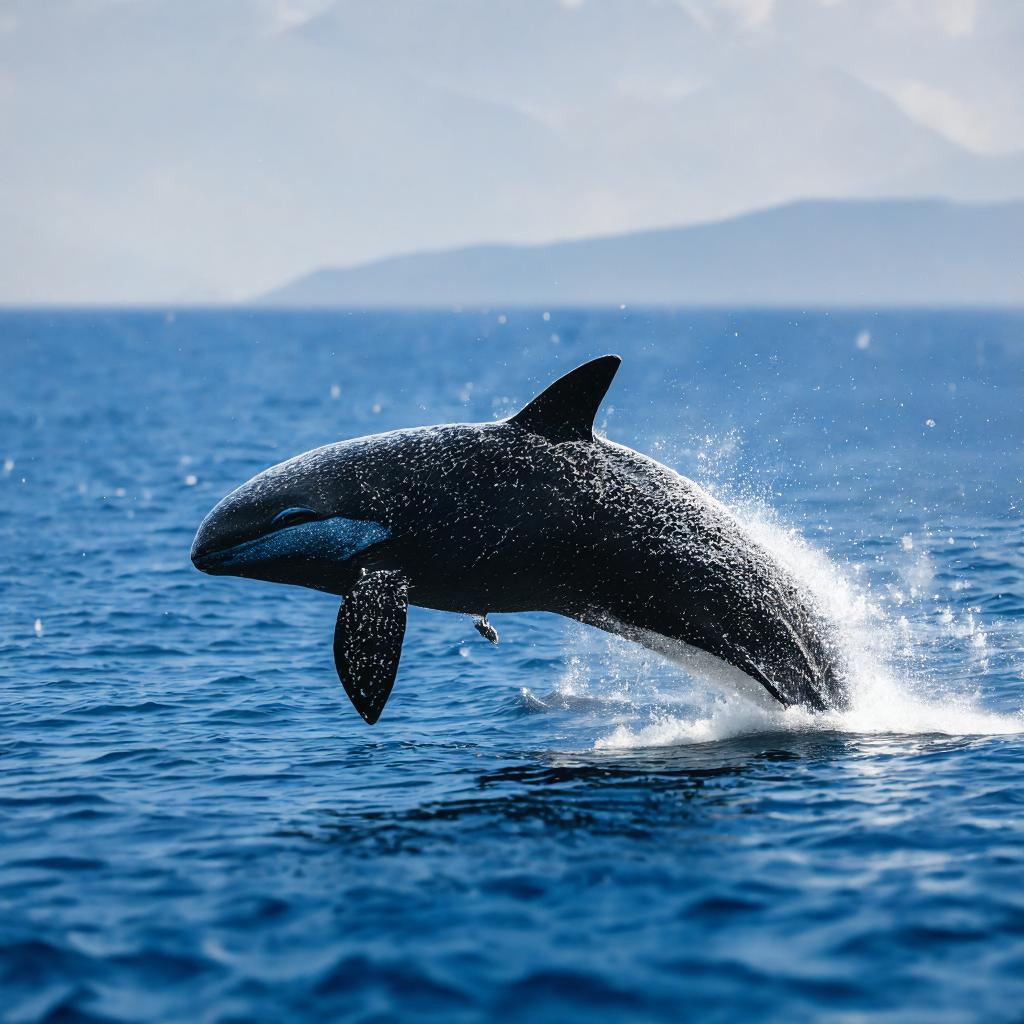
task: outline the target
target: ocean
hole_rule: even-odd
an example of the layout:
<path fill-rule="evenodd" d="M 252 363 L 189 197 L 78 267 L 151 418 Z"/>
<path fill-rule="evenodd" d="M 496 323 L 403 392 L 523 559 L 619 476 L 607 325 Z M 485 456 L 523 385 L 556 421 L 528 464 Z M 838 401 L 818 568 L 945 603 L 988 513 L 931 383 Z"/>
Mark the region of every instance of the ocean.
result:
<path fill-rule="evenodd" d="M 629 309 L 436 312 L 96 311 L 0 312 L 0 1019 L 13 1022 L 374 1021 L 1021 1021 L 1024 987 L 1024 313 L 989 311 L 653 311 Z M 755 707 L 627 642 L 547 614 L 495 615 L 499 647 L 476 635 L 471 619 L 413 608 L 396 689 L 378 725 L 368 728 L 349 704 L 334 673 L 330 643 L 338 600 L 323 594 L 195 572 L 188 551 L 200 519 L 224 494 L 267 465 L 326 442 L 410 425 L 487 420 L 513 412 L 562 371 L 607 351 L 624 360 L 597 422 L 601 432 L 691 476 L 727 504 L 826 607 L 851 665 L 852 709 L 840 715 Z"/>

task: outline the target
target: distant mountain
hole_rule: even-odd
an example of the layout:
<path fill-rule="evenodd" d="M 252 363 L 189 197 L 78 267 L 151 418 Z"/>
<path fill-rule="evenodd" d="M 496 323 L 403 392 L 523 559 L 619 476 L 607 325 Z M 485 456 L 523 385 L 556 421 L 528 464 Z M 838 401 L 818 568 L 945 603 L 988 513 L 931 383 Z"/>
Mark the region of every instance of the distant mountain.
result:
<path fill-rule="evenodd" d="M 708 224 L 541 245 L 487 245 L 394 257 L 355 267 L 318 270 L 260 298 L 259 304 L 280 307 L 488 306 L 649 305 L 889 306 L 894 305 L 1024 305 L 1024 201 L 984 204 L 892 199 L 801 201 Z"/>

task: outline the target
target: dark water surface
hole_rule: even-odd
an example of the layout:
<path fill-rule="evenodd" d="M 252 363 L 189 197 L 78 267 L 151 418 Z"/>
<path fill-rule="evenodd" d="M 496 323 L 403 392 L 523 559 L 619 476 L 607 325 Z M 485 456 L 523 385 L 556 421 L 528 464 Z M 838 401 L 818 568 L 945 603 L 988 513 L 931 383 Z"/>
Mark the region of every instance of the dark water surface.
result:
<path fill-rule="evenodd" d="M 0 329 L 0 1018 L 11 1021 L 432 1020 L 570 1021 L 776 1020 L 1019 1021 L 1024 1013 L 1024 519 L 1024 315 L 989 313 L 656 313 L 626 311 L 484 314 L 2 313 Z M 607 350 L 625 356 L 599 425 L 612 438 L 650 453 L 714 489 L 831 609 L 855 669 L 855 707 L 844 716 L 758 710 L 628 644 L 546 615 L 494 616 L 503 643 L 492 649 L 463 617 L 413 610 L 397 688 L 378 726 L 369 729 L 349 706 L 331 666 L 334 598 L 249 581 L 205 578 L 190 567 L 188 549 L 200 517 L 227 491 L 269 463 L 331 440 L 408 425 L 491 418 L 514 410 L 557 373 Z"/>

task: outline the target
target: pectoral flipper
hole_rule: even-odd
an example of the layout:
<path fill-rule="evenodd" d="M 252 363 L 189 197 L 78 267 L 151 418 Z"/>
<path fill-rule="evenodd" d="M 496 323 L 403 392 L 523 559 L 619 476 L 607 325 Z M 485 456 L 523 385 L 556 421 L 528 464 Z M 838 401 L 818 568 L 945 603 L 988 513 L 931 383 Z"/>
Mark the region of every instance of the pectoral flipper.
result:
<path fill-rule="evenodd" d="M 368 724 L 376 723 L 392 691 L 399 664 L 407 617 L 408 601 L 408 582 L 400 572 L 380 570 L 364 575 L 346 597 L 339 610 L 335 629 L 333 647 L 336 670 L 344 688 L 356 709 Z"/>

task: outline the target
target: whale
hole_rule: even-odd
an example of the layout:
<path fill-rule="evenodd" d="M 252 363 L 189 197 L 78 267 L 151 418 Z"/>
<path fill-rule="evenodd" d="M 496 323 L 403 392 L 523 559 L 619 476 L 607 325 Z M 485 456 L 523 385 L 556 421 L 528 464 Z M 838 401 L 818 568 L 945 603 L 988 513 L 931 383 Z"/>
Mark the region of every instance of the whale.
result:
<path fill-rule="evenodd" d="M 330 443 L 266 469 L 224 497 L 203 519 L 191 549 L 192 563 L 201 571 L 309 588 L 342 597 L 334 626 L 333 653 L 336 672 L 353 705 L 367 724 L 377 723 L 396 681 L 410 605 L 471 616 L 479 632 L 494 644 L 499 638 L 489 613 L 547 611 L 627 638 L 733 689 L 773 705 L 800 705 L 814 712 L 845 709 L 849 702 L 845 668 L 834 625 L 795 575 L 749 533 L 738 517 L 696 483 L 651 458 L 596 434 L 593 423 L 621 360 L 606 354 L 565 373 L 510 418 L 491 422 L 416 427 Z"/>

